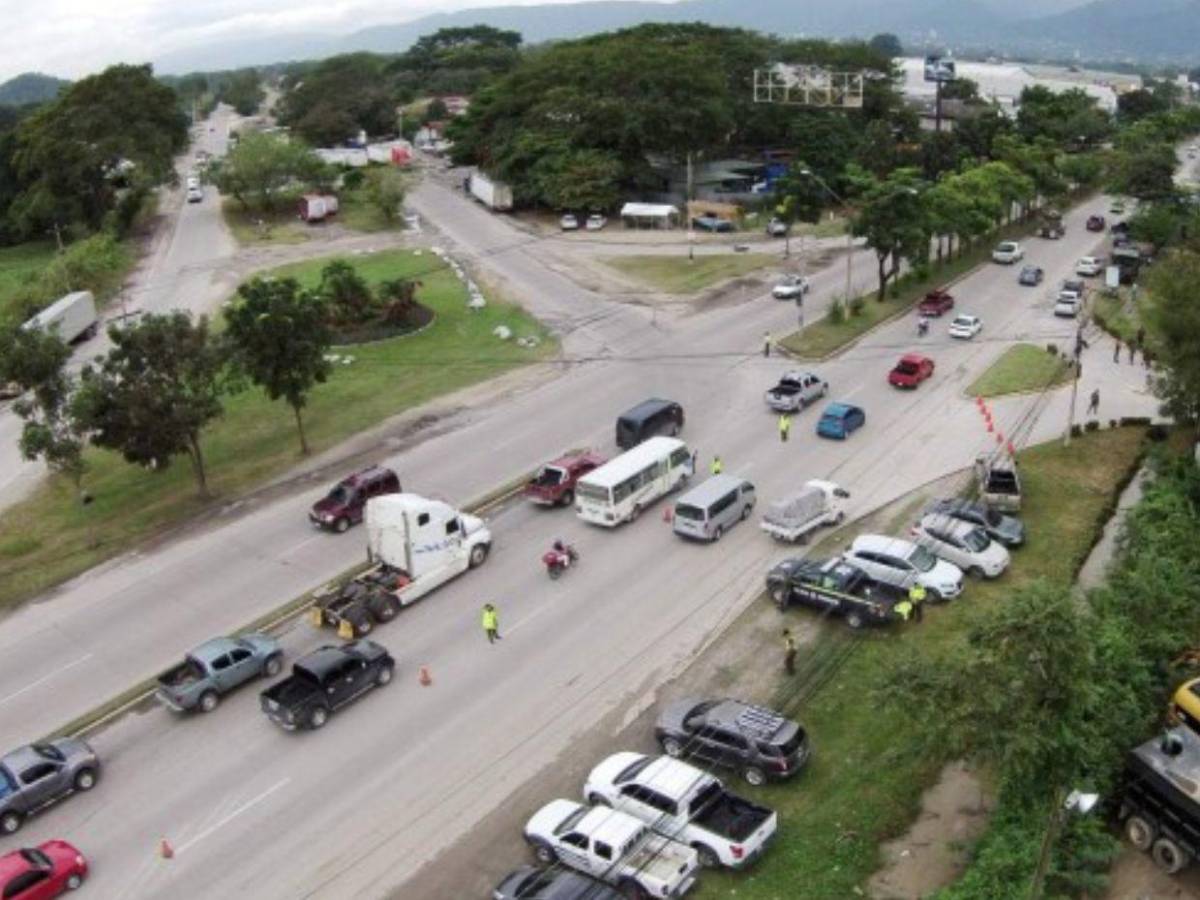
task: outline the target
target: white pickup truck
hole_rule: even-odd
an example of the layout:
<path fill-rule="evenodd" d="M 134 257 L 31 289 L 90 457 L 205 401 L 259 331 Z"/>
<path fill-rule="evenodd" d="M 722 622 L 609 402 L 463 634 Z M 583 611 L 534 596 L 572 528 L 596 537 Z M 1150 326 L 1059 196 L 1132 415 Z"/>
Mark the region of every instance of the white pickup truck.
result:
<path fill-rule="evenodd" d="M 702 866 L 740 868 L 757 859 L 777 829 L 777 813 L 727 792 L 719 779 L 685 762 L 664 756 L 654 757 L 632 752 L 622 752 L 610 756 L 593 769 L 585 782 L 584 795 L 589 804 L 610 806 L 635 816 L 661 835 L 690 846 L 697 851 Z"/>
<path fill-rule="evenodd" d="M 540 862 L 548 865 L 559 862 L 613 885 L 625 895 L 676 898 L 682 896 L 695 883 L 699 860 L 696 850 L 652 832 L 644 822 L 627 813 L 602 807 L 591 807 L 560 798 L 551 802 L 534 814 L 525 827 L 524 834 Z"/>
<path fill-rule="evenodd" d="M 770 505 L 761 520 L 761 528 L 775 539 L 791 543 L 804 542 L 812 531 L 824 525 L 839 525 L 845 517 L 845 502 L 849 497 L 849 493 L 833 482 L 818 480 L 809 480 L 802 489 Z"/>

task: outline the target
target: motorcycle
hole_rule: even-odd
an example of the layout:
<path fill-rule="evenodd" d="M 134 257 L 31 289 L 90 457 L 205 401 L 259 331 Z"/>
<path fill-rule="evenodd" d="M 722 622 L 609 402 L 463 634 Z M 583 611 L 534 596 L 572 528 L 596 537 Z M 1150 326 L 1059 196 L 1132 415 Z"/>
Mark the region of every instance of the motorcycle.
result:
<path fill-rule="evenodd" d="M 556 580 L 570 567 L 577 564 L 580 558 L 577 550 L 572 545 L 558 545 L 543 554 L 542 560 L 550 580 Z"/>

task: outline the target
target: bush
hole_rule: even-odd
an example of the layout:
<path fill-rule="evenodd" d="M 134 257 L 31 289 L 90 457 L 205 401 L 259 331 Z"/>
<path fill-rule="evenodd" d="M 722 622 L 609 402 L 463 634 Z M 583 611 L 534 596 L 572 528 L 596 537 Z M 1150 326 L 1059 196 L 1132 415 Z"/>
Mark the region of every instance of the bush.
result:
<path fill-rule="evenodd" d="M 73 290 L 90 290 L 100 298 L 112 296 L 120 288 L 130 261 L 128 249 L 109 233 L 100 233 L 71 245 L 48 265 L 31 291 L 31 298 L 40 307 Z"/>
<path fill-rule="evenodd" d="M 828 316 L 829 322 L 834 325 L 841 325 L 846 319 L 846 306 L 841 298 L 835 298 L 829 307 Z"/>
<path fill-rule="evenodd" d="M 865 307 L 865 298 L 861 295 L 853 298 L 849 301 L 848 308 L 849 316 L 854 317 L 861 316 Z"/>
<path fill-rule="evenodd" d="M 1084 430 L 1088 432 L 1094 432 L 1098 430 L 1100 426 L 1099 421 L 1095 420 L 1090 420 L 1085 423 Z"/>
<path fill-rule="evenodd" d="M 1148 417 L 1122 417 L 1119 421 L 1120 426 L 1124 427 L 1135 426 L 1149 426 L 1152 420 Z"/>
<path fill-rule="evenodd" d="M 351 191 L 356 190 L 363 185 L 365 178 L 365 173 L 361 170 L 353 169 L 346 172 L 342 175 L 342 184 L 345 189 Z"/>
<path fill-rule="evenodd" d="M 1070 431 L 1072 437 L 1080 437 L 1083 433 L 1081 424 L 1072 424 Z"/>
<path fill-rule="evenodd" d="M 1155 424 L 1150 427 L 1147 433 L 1148 439 L 1154 442 L 1161 442 L 1166 440 L 1169 435 L 1169 430 L 1166 426 L 1159 424 Z"/>
<path fill-rule="evenodd" d="M 1058 351 L 1057 345 L 1054 343 L 1048 343 L 1046 346 L 1046 351 L 1051 355 L 1057 355 Z"/>

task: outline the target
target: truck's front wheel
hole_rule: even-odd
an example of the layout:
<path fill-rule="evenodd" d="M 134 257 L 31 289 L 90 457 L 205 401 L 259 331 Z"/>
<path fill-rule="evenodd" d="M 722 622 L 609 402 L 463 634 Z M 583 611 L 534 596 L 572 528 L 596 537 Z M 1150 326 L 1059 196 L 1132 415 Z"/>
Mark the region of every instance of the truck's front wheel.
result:
<path fill-rule="evenodd" d="M 1173 841 L 1167 838 L 1160 838 L 1154 842 L 1151 852 L 1152 857 L 1161 870 L 1170 875 L 1175 875 L 1186 867 L 1189 861 L 1187 854 Z"/>
<path fill-rule="evenodd" d="M 475 568 L 483 564 L 488 555 L 489 547 L 487 544 L 477 544 L 470 550 L 469 561 L 469 567 Z"/>
<path fill-rule="evenodd" d="M 1125 833 L 1131 844 L 1137 849 L 1144 852 L 1148 851 L 1154 842 L 1158 831 L 1144 817 L 1137 815 L 1132 815 L 1125 822 Z"/>
<path fill-rule="evenodd" d="M 545 865 L 553 865 L 557 860 L 557 854 L 551 846 L 540 841 L 533 844 L 533 851 L 536 858 L 539 862 Z"/>
<path fill-rule="evenodd" d="M 328 720 L 328 712 L 326 708 L 322 706 L 318 706 L 312 710 L 309 716 L 308 726 L 315 730 L 324 726 Z"/>
<path fill-rule="evenodd" d="M 210 690 L 202 694 L 199 700 L 198 706 L 201 712 L 208 713 L 216 709 L 219 703 L 219 697 L 216 692 Z"/>
<path fill-rule="evenodd" d="M 789 591 L 784 585 L 776 585 L 771 589 L 770 594 L 772 600 L 782 612 L 787 608 L 789 599 Z"/>
<path fill-rule="evenodd" d="M 849 627 L 856 630 L 861 629 L 864 624 L 861 614 L 857 612 L 851 612 L 846 615 L 846 622 Z"/>
<path fill-rule="evenodd" d="M 628 900 L 644 900 L 648 895 L 644 888 L 637 882 L 632 879 L 627 879 L 622 881 L 618 888 L 619 892 Z"/>

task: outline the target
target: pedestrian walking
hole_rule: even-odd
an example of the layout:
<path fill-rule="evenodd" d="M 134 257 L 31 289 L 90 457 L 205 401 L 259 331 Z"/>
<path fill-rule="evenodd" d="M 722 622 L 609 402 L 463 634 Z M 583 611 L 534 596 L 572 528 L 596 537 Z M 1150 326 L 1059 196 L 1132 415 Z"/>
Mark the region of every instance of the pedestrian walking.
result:
<path fill-rule="evenodd" d="M 1145 331 L 1144 327 L 1139 326 L 1135 337 L 1136 345 L 1139 350 L 1144 350 Z"/>
<path fill-rule="evenodd" d="M 698 472 L 698 450 L 693 450 L 691 457 L 691 474 L 694 475 Z"/>
<path fill-rule="evenodd" d="M 780 416 L 779 421 L 779 429 L 780 439 L 783 444 L 788 441 L 791 424 L 791 419 L 787 412 L 783 412 Z"/>
<path fill-rule="evenodd" d="M 785 628 L 782 632 L 785 654 L 784 659 L 785 671 L 787 675 L 794 676 L 796 672 L 795 665 L 797 650 L 796 642 L 789 629 Z"/>
<path fill-rule="evenodd" d="M 1132 342 L 1128 344 L 1129 358 L 1129 362 L 1132 366 L 1135 362 L 1135 356 L 1137 348 L 1136 344 Z"/>
<path fill-rule="evenodd" d="M 1098 415 L 1098 408 L 1100 400 L 1100 393 L 1098 389 L 1094 389 L 1091 395 L 1085 415 Z"/>
<path fill-rule="evenodd" d="M 764 358 L 769 358 L 771 350 L 772 340 L 771 333 L 768 331 L 764 333 L 763 352 Z"/>
<path fill-rule="evenodd" d="M 923 605 L 926 598 L 926 590 L 924 586 L 918 582 L 914 582 L 910 588 L 908 594 L 909 601 L 912 606 L 912 612 L 914 620 L 918 622 L 922 621 L 923 615 Z"/>
<path fill-rule="evenodd" d="M 710 473 L 715 476 L 721 474 L 723 471 L 723 464 L 719 455 L 715 455 L 710 466 Z"/>
<path fill-rule="evenodd" d="M 489 644 L 502 639 L 498 629 L 498 613 L 495 607 L 491 603 L 487 603 L 482 607 L 481 623 Z"/>
<path fill-rule="evenodd" d="M 1113 359 L 1114 363 L 1119 363 L 1120 360 L 1121 342 L 1119 339 L 1115 339 Z"/>

